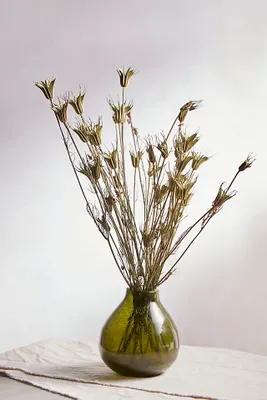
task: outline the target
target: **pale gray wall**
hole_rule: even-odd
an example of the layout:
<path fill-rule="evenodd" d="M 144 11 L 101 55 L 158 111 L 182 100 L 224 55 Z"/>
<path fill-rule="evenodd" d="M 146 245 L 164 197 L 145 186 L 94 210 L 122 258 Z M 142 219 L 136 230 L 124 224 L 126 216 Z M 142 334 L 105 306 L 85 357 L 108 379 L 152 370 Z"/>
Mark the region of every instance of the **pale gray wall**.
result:
<path fill-rule="evenodd" d="M 190 117 L 189 126 L 200 129 L 203 150 L 215 157 L 203 168 L 199 186 L 191 208 L 192 216 L 197 215 L 209 205 L 220 182 L 230 179 L 236 167 L 251 150 L 259 156 L 256 165 L 241 176 L 236 186 L 239 194 L 211 224 L 182 263 L 178 272 L 162 289 L 161 298 L 177 322 L 182 343 L 198 345 L 229 347 L 267 354 L 267 338 L 266 197 L 266 136 L 267 48 L 267 1 L 221 0 L 161 0 L 109 1 L 71 0 L 2 0 L 0 18 L 1 162 L 0 303 L 0 351 L 50 337 L 96 340 L 104 320 L 123 296 L 125 288 L 105 245 L 87 216 L 52 115 L 45 100 L 33 85 L 33 81 L 54 76 L 58 78 L 57 91 L 77 90 L 80 83 L 87 88 L 86 106 L 89 115 L 94 118 L 101 113 L 106 121 L 111 118 L 105 97 L 119 93 L 115 68 L 132 65 L 140 71 L 131 84 L 129 97 L 135 99 L 135 121 L 144 134 L 168 128 L 180 105 L 192 98 L 203 98 L 205 106 Z M 106 140 L 112 134 L 107 123 Z"/>

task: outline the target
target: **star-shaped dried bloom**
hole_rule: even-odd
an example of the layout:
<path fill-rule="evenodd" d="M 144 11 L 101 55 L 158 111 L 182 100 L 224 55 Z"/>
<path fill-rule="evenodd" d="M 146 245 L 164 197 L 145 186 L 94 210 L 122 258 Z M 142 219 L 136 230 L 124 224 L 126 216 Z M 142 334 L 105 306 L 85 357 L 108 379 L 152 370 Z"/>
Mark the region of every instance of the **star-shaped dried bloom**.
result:
<path fill-rule="evenodd" d="M 248 168 L 250 168 L 255 160 L 255 157 L 251 154 L 249 154 L 245 161 L 239 166 L 239 169 L 238 167 L 239 172 L 241 172 L 247 169 Z"/>
<path fill-rule="evenodd" d="M 197 170 L 203 163 L 209 160 L 209 157 L 206 156 L 199 153 L 193 152 L 192 153 L 192 168 L 193 170 Z"/>
<path fill-rule="evenodd" d="M 83 113 L 83 103 L 85 95 L 85 92 L 79 91 L 81 92 L 77 95 L 79 96 L 74 96 L 73 99 L 70 99 L 69 102 L 71 106 L 72 106 L 74 110 L 78 115 L 82 115 Z"/>
<path fill-rule="evenodd" d="M 201 106 L 202 101 L 190 101 L 185 104 L 185 105 L 181 107 L 180 112 L 178 116 L 180 123 L 183 123 L 186 117 L 188 112 L 194 110 L 195 110 Z"/>
<path fill-rule="evenodd" d="M 125 88 L 126 86 L 127 88 L 130 78 L 136 73 L 133 69 L 129 68 L 125 71 L 124 69 L 118 69 L 117 72 L 119 76 L 120 82 L 121 87 Z"/>
<path fill-rule="evenodd" d="M 64 124 L 68 123 L 67 122 L 67 112 L 68 104 L 69 104 L 68 100 L 64 100 L 62 103 L 60 100 L 58 104 L 53 104 L 51 107 L 52 111 L 53 110 L 60 121 L 61 122 Z"/>
<path fill-rule="evenodd" d="M 39 82 L 35 82 L 35 86 L 39 88 L 43 93 L 45 97 L 49 100 L 53 100 L 53 94 L 54 84 L 56 79 L 54 78 L 50 80 L 41 81 Z"/>

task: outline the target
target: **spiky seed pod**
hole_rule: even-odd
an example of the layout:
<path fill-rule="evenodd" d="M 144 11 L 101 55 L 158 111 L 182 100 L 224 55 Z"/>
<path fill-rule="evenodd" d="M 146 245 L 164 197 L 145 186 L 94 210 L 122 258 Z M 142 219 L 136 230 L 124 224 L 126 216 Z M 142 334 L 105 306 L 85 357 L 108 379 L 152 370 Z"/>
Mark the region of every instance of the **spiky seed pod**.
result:
<path fill-rule="evenodd" d="M 39 88 L 43 93 L 44 95 L 47 99 L 52 101 L 53 100 L 54 92 L 53 94 L 55 81 L 56 79 L 54 78 L 50 80 L 48 80 L 37 82 L 36 81 L 35 86 Z"/>
<path fill-rule="evenodd" d="M 74 110 L 78 115 L 82 115 L 83 113 L 83 103 L 85 95 L 85 92 L 81 92 L 80 90 L 80 94 L 79 92 L 78 96 L 74 96 L 73 99 L 70 99 L 69 102 L 71 106 L 72 106 Z"/>
<path fill-rule="evenodd" d="M 118 69 L 117 72 L 119 76 L 121 88 L 122 87 L 124 88 L 127 87 L 130 79 L 135 73 L 135 71 L 133 69 L 129 68 L 125 71 L 124 69 Z"/>
<path fill-rule="evenodd" d="M 69 104 L 68 100 L 65 100 L 63 103 L 59 102 L 59 104 L 53 104 L 51 107 L 51 108 L 54 112 L 58 118 L 61 123 L 65 124 L 67 123 L 67 114 L 68 104 Z"/>

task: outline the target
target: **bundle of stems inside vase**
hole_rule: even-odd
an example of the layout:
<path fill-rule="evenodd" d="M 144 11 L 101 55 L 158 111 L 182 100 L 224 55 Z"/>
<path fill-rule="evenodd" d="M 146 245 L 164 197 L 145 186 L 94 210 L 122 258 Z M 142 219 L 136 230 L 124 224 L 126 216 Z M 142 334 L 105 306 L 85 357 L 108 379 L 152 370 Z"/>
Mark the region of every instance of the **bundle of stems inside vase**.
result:
<path fill-rule="evenodd" d="M 124 334 L 123 334 L 117 350 L 120 353 L 127 353 L 129 350 L 134 353 L 145 354 L 148 352 L 154 352 L 159 353 L 167 349 L 168 347 L 165 342 L 164 333 L 169 334 L 164 331 L 159 335 L 155 326 L 152 321 L 150 300 L 137 295 L 138 296 L 133 296 L 132 303 L 132 311 L 127 322 Z"/>
<path fill-rule="evenodd" d="M 195 149 L 200 139 L 198 133 L 187 134 L 184 124 L 188 114 L 199 108 L 201 101 L 189 101 L 181 107 L 169 129 L 154 136 L 141 137 L 136 127 L 133 115 L 133 104 L 126 99 L 126 89 L 135 72 L 131 68 L 117 71 L 121 88 L 121 97 L 117 103 L 109 100 L 114 126 L 114 143 L 109 149 L 102 142 L 103 121 L 99 118 L 95 123 L 84 115 L 84 101 L 85 93 L 80 90 L 76 97 L 69 94 L 54 100 L 54 87 L 55 79 L 42 81 L 36 83 L 50 103 L 51 109 L 55 115 L 65 148 L 86 204 L 87 210 L 109 247 L 119 270 L 128 286 L 133 290 L 153 291 L 173 274 L 179 262 L 209 222 L 222 208 L 225 203 L 237 193 L 230 189 L 239 173 L 250 167 L 253 161 L 250 155 L 239 167 L 228 185 L 220 185 L 212 203 L 194 223 L 181 233 L 181 223 L 193 194 L 193 190 L 198 178 L 199 169 L 209 158 Z M 68 109 L 71 105 L 77 115 L 75 123 L 68 120 Z M 166 269 L 166 262 L 175 255 L 176 259 Z M 186 246 L 181 246 L 188 235 L 192 235 Z M 124 144 L 131 139 L 130 148 Z"/>

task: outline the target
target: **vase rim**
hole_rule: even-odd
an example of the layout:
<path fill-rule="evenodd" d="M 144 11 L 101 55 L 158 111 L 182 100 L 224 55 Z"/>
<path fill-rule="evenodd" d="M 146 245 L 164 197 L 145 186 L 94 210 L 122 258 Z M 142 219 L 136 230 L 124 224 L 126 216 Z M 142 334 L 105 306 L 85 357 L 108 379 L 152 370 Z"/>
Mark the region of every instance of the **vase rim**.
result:
<path fill-rule="evenodd" d="M 158 289 L 150 291 L 146 290 L 134 290 L 128 287 L 127 290 L 127 292 L 136 293 L 140 293 L 155 294 L 159 292 L 159 290 Z"/>

